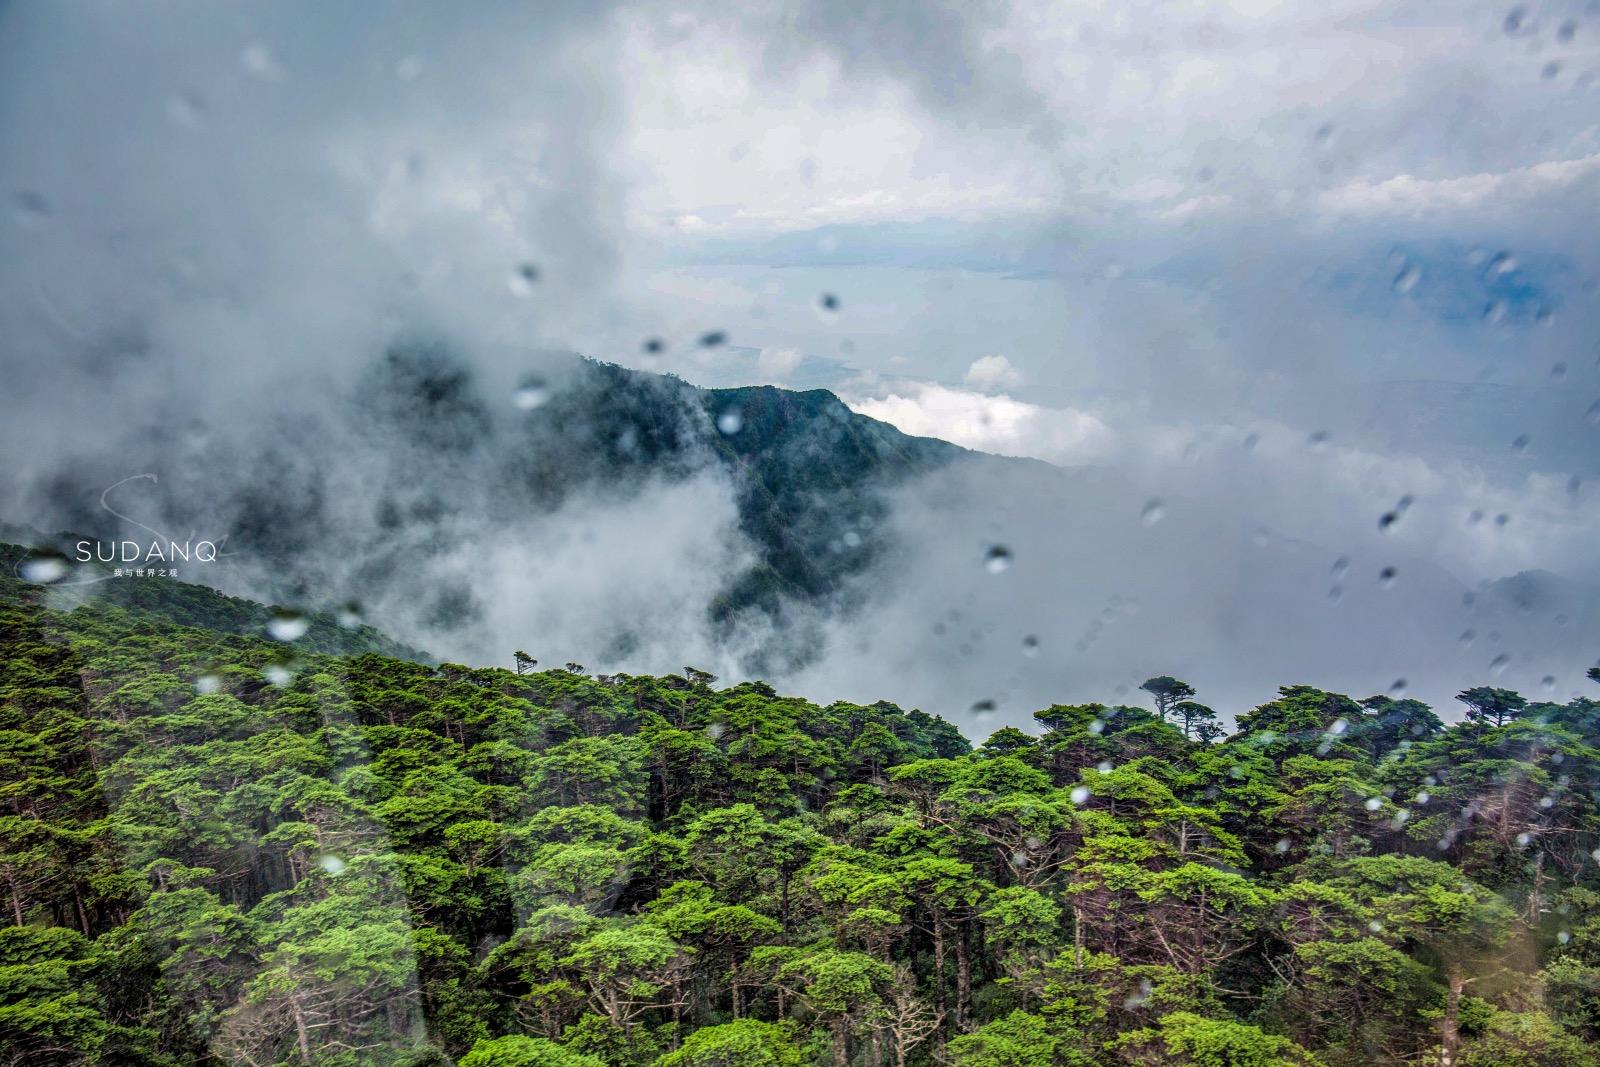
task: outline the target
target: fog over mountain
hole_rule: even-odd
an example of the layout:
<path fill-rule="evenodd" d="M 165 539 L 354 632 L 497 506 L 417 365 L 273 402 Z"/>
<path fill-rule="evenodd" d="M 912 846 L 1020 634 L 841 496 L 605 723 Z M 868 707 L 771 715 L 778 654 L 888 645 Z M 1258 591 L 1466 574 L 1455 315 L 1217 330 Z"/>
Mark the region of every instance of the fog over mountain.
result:
<path fill-rule="evenodd" d="M 1362 3 L 1173 13 L 1163 6 L 871 5 L 868 21 L 821 3 L 681 10 L 653 4 L 396 8 L 380 25 L 339 9 L 8 5 L 0 16 L 0 363 L 0 520 L 48 533 L 226 538 L 226 559 L 184 578 L 308 609 L 358 602 L 372 625 L 443 658 L 505 663 L 513 649 L 602 671 L 712 670 L 728 679 L 760 676 L 808 695 L 919 704 L 981 732 L 1053 701 L 1114 700 L 1156 672 L 1184 676 L 1220 711 L 1240 712 L 1291 679 L 1363 696 L 1401 686 L 1453 715 L 1451 693 L 1487 682 L 1565 698 L 1600 651 L 1600 353 L 1596 18 L 1579 5 L 1531 8 L 1512 26 L 1499 6 Z"/>

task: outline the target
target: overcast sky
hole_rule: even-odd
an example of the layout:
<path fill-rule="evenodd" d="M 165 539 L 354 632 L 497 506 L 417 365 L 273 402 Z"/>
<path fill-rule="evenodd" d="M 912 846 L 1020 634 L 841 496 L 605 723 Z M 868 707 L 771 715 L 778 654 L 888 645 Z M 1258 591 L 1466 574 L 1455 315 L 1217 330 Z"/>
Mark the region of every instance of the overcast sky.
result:
<path fill-rule="evenodd" d="M 534 348 L 561 348 L 714 385 L 756 383 L 832 388 L 859 412 L 979 449 L 1116 472 L 1133 512 L 1105 516 L 1090 569 L 1145 574 L 1150 561 L 1116 554 L 1148 501 L 1174 530 L 1188 507 L 1205 514 L 1205 537 L 1164 551 L 1189 574 L 1235 565 L 1232 532 L 1360 561 L 1364 583 L 1389 559 L 1422 559 L 1465 589 L 1531 569 L 1600 583 L 1600 312 L 1600 8 L 1593 3 L 1320 2 L 810 3 L 415 5 L 12 4 L 0 7 L 0 183 L 11 208 L 0 233 L 0 355 L 5 373 L 5 519 L 38 518 L 41 485 L 139 425 L 239 421 L 308 404 L 334 379 L 355 374 L 395 330 L 422 329 L 461 340 L 490 381 L 512 382 Z M 1183 664 L 1225 659 L 1229 700 L 1264 699 L 1286 677 L 1262 649 L 1229 642 L 1203 611 L 1164 640 Z M 1567 628 L 1559 664 L 1514 665 L 1506 680 L 1576 689 L 1600 635 Z M 796 679 L 816 695 L 898 696 L 895 678 L 866 694 L 862 663 Z M 1403 663 L 1343 667 L 1330 682 L 1381 689 Z M 1092 684 L 1166 669 L 1127 653 Z M 1452 666 L 1473 685 L 1497 653 L 1481 648 Z M 1455 645 L 1461 620 L 1428 613 L 1426 622 Z M 1065 674 L 1020 687 L 1032 698 L 1067 684 Z M 967 501 L 988 523 L 997 507 L 974 486 Z M 921 544 L 910 554 L 938 567 L 947 544 Z M 730 345 L 706 350 L 695 338 L 726 330 Z M 1430 696 L 1456 685 L 1439 665 Z M 1027 541 L 1023 529 L 971 534 Z"/>

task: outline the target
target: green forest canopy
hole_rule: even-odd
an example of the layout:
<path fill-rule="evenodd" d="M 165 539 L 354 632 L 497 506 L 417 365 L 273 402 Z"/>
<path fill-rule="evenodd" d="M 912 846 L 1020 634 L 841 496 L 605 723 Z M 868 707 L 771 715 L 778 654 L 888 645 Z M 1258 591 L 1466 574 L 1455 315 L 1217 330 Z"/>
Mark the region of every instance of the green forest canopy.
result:
<path fill-rule="evenodd" d="M 1092 704 L 1037 711 L 1035 732 L 1005 727 L 975 749 L 945 720 L 885 703 L 816 705 L 754 682 L 718 689 L 710 674 L 589 677 L 580 665 L 540 671 L 524 653 L 510 670 L 418 663 L 368 631 L 353 645 L 324 625 L 290 648 L 236 623 L 259 607 L 170 581 L 155 596 L 98 598 L 71 611 L 48 609 L 38 587 L 0 576 L 0 1057 L 9 1064 L 459 1064 L 463 1067 L 859 1067 L 1173 1064 L 1218 1067 L 1443 1063 L 1563 1067 L 1594 1063 L 1600 1017 L 1600 703 L 1531 703 L 1503 689 L 1465 690 L 1466 718 L 1450 726 L 1414 699 L 1348 697 L 1298 685 L 1240 716 L 1231 736 L 1183 681 L 1160 676 L 1144 687 L 1161 710 Z"/>

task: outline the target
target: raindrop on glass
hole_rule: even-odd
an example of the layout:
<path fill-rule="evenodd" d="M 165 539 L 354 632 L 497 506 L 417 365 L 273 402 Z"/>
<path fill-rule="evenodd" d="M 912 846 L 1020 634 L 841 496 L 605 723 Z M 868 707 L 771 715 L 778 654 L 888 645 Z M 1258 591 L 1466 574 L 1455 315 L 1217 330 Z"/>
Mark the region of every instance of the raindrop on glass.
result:
<path fill-rule="evenodd" d="M 220 690 L 222 683 L 222 678 L 219 674 L 212 672 L 206 672 L 197 676 L 195 680 L 195 688 L 198 694 L 203 695 L 214 694 Z"/>
<path fill-rule="evenodd" d="M 1336 579 L 1341 578 L 1348 572 L 1350 565 L 1348 558 L 1344 557 L 1337 558 L 1331 568 L 1331 575 Z"/>
<path fill-rule="evenodd" d="M 1500 653 L 1491 660 L 1489 667 L 1491 675 L 1498 676 L 1502 674 L 1508 668 L 1510 661 L 1510 656 L 1506 653 Z"/>
<path fill-rule="evenodd" d="M 1040 640 L 1036 635 L 1030 635 L 1023 637 L 1022 644 L 1024 654 L 1030 657 L 1035 657 L 1039 654 Z"/>
<path fill-rule="evenodd" d="M 1474 642 L 1476 638 L 1476 634 L 1474 630 L 1468 629 L 1461 634 L 1458 640 L 1461 647 L 1466 648 L 1470 647 Z"/>
<path fill-rule="evenodd" d="M 1159 499 L 1152 498 L 1144 506 L 1140 515 L 1141 523 L 1147 527 L 1153 526 L 1161 521 L 1165 515 L 1165 504 Z"/>
<path fill-rule="evenodd" d="M 348 601 L 339 607 L 335 614 L 338 625 L 347 630 L 355 629 L 362 624 L 362 611 L 360 605 L 354 601 Z"/>
<path fill-rule="evenodd" d="M 170 121 L 177 125 L 193 129 L 203 124 L 206 112 L 206 106 L 203 98 L 191 90 L 186 90 L 169 97 L 166 103 L 166 113 Z"/>
<path fill-rule="evenodd" d="M 279 641 L 288 642 L 298 639 L 309 630 L 309 622 L 305 616 L 297 612 L 280 610 L 273 613 L 267 624 L 267 630 L 270 636 Z"/>
<path fill-rule="evenodd" d="M 1087 802 L 1091 795 L 1091 790 L 1086 786 L 1080 785 L 1070 789 L 1069 796 L 1072 802 L 1076 805 L 1081 805 Z M 1597 849 L 1597 858 L 1600 858 L 1600 849 Z"/>
<path fill-rule="evenodd" d="M 1378 524 L 1380 531 L 1386 532 L 1398 521 L 1399 517 L 1398 513 L 1394 511 L 1384 513 L 1379 519 Z"/>
<path fill-rule="evenodd" d="M 261 81 L 280 81 L 285 71 L 273 52 L 265 43 L 257 42 L 246 47 L 240 54 L 240 66 L 245 73 Z"/>
<path fill-rule="evenodd" d="M 1552 675 L 1544 675 L 1540 683 L 1542 689 L 1548 693 L 1553 692 L 1556 686 L 1556 678 Z"/>
<path fill-rule="evenodd" d="M 1415 264 L 1407 264 L 1394 278 L 1392 286 L 1394 292 L 1402 295 L 1411 291 L 1417 284 L 1421 277 L 1421 269 Z"/>
<path fill-rule="evenodd" d="M 1397 678 L 1391 685 L 1389 689 L 1389 694 L 1394 697 L 1403 697 L 1408 687 L 1406 678 Z"/>
<path fill-rule="evenodd" d="M 53 213 L 49 202 L 42 194 L 29 190 L 23 190 L 16 194 L 14 200 L 15 219 L 18 225 L 27 228 L 36 228 L 45 224 Z"/>
<path fill-rule="evenodd" d="M 549 401 L 551 392 L 546 381 L 540 377 L 531 375 L 522 379 L 513 393 L 513 405 L 520 410 L 529 411 L 539 408 Z"/>
<path fill-rule="evenodd" d="M 1556 78 L 1559 74 L 1562 68 L 1561 63 L 1555 60 L 1551 60 L 1545 64 L 1541 70 L 1541 75 L 1544 79 L 1549 80 Z"/>
<path fill-rule="evenodd" d="M 1378 579 L 1379 583 L 1382 588 L 1390 588 L 1394 585 L 1397 578 L 1397 569 L 1392 566 L 1386 566 L 1380 570 Z"/>
<path fill-rule="evenodd" d="M 1512 441 L 1511 446 L 1512 451 L 1518 453 L 1525 452 L 1532 439 L 1529 434 L 1520 434 Z"/>
<path fill-rule="evenodd" d="M 652 355 L 658 355 L 664 350 L 665 346 L 664 342 L 658 338 L 648 338 L 642 344 L 642 348 L 645 353 Z"/>
<path fill-rule="evenodd" d="M 1586 412 L 1586 418 L 1588 422 L 1594 425 L 1600 425 L 1600 400 L 1597 400 L 1589 406 Z"/>
<path fill-rule="evenodd" d="M 528 262 L 523 262 L 514 267 L 507 279 L 507 285 L 510 292 L 515 296 L 521 298 L 529 296 L 540 279 L 540 272 L 537 266 Z"/>
<path fill-rule="evenodd" d="M 1552 378 L 1559 380 L 1565 377 L 1568 368 L 1566 363 L 1559 361 L 1552 365 L 1550 373 Z"/>
<path fill-rule="evenodd" d="M 1578 28 L 1577 21 L 1569 19 L 1559 25 L 1556 35 L 1558 41 L 1563 44 L 1571 42 L 1574 38 Z"/>
<path fill-rule="evenodd" d="M 1503 321 L 1509 309 L 1508 304 L 1503 300 L 1493 300 L 1485 308 L 1483 314 L 1484 321 L 1490 325 L 1496 325 Z"/>
<path fill-rule="evenodd" d="M 996 544 L 990 547 L 984 555 L 984 567 L 990 574 L 998 574 L 1007 570 L 1012 565 L 1013 555 L 1010 549 L 1003 545 Z"/>
<path fill-rule="evenodd" d="M 834 313 L 838 311 L 840 306 L 840 302 L 836 294 L 824 292 L 819 298 L 818 305 L 821 310 L 828 313 Z"/>
<path fill-rule="evenodd" d="M 713 348 L 720 346 L 726 343 L 728 338 L 726 332 L 718 330 L 705 333 L 700 337 L 699 342 L 702 347 Z"/>
<path fill-rule="evenodd" d="M 45 585 L 60 581 L 68 572 L 67 561 L 57 553 L 33 555 L 22 562 L 19 568 L 20 575 L 24 581 Z"/>
<path fill-rule="evenodd" d="M 725 436 L 732 436 L 740 432 L 744 424 L 742 414 L 737 408 L 727 408 L 718 415 L 716 422 L 719 432 Z"/>
<path fill-rule="evenodd" d="M 336 876 L 343 874 L 347 867 L 346 862 L 339 857 L 331 854 L 325 854 L 318 860 L 318 865 L 322 870 L 331 875 Z"/>

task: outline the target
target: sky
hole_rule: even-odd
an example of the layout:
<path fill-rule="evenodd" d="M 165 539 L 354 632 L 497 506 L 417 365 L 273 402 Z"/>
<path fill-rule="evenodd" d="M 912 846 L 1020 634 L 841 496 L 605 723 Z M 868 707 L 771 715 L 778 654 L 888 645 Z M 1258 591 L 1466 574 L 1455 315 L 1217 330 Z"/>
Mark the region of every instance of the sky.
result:
<path fill-rule="evenodd" d="M 894 512 L 903 550 L 872 612 L 837 624 L 829 655 L 788 682 L 815 696 L 984 703 L 1006 687 L 1005 718 L 1052 699 L 1109 699 L 1144 673 L 1188 671 L 1228 711 L 1268 698 L 1278 683 L 1313 681 L 1376 693 L 1398 681 L 1444 705 L 1455 688 L 1492 680 L 1564 696 L 1600 650 L 1594 614 L 1486 626 L 1461 615 L 1462 594 L 1534 570 L 1549 598 L 1581 604 L 1600 580 L 1600 85 L 1600 5 L 1406 2 L 806 3 L 312 6 L 110 2 L 0 5 L 0 362 L 5 378 L 0 518 L 39 525 L 66 512 L 63 495 L 97 493 L 133 437 L 200 452 L 232 479 L 272 486 L 286 468 L 338 466 L 353 446 L 312 427 L 395 335 L 448 337 L 499 396 L 553 349 L 716 384 L 831 388 L 857 412 L 979 450 L 1039 460 L 1103 488 L 1050 496 L 1039 484 L 950 480 L 906 489 Z M 459 529 L 478 549 L 462 578 L 490 603 L 483 643 L 534 629 L 576 656 L 614 613 L 682 619 L 745 550 L 728 520 L 729 488 L 700 478 L 643 500 L 578 502 L 537 530 Z M 920 637 L 889 648 L 861 639 L 952 609 L 1008 634 L 1029 613 L 1060 662 L 1013 664 L 1019 644 L 953 657 Z M 1434 575 L 1363 614 L 1327 617 L 1332 585 L 1364 598 L 1385 566 Z M 1027 590 L 982 582 L 985 542 L 1039 546 Z M 641 665 L 717 656 L 708 635 L 665 622 Z M 925 604 L 928 575 L 955 571 L 975 584 L 967 605 Z M 627 534 L 642 522 L 669 532 L 646 553 Z M 357 500 L 370 471 L 350 460 L 341 484 Z M 548 609 L 556 599 L 589 602 L 589 616 Z M 1123 643 L 1097 636 L 1138 613 Z M 362 543 L 354 507 L 339 550 Z M 600 532 L 570 547 L 562 523 Z"/>

